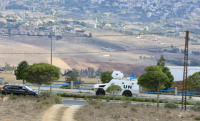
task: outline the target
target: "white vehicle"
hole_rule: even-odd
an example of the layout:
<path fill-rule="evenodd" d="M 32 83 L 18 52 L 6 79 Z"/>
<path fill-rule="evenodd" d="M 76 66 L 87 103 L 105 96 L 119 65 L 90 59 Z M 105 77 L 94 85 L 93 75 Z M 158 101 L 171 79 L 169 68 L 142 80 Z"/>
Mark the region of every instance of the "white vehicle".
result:
<path fill-rule="evenodd" d="M 116 94 L 119 95 L 123 95 L 128 97 L 132 97 L 132 95 L 139 95 L 139 85 L 137 83 L 137 79 L 130 80 L 126 79 L 123 79 L 123 73 L 122 73 L 119 71 L 114 71 L 112 74 L 113 79 L 108 83 L 100 84 L 95 84 L 94 86 L 94 90 L 96 93 L 96 95 L 105 95 L 105 92 L 108 87 L 112 85 L 117 85 L 121 87 L 122 91 L 120 91 Z"/>

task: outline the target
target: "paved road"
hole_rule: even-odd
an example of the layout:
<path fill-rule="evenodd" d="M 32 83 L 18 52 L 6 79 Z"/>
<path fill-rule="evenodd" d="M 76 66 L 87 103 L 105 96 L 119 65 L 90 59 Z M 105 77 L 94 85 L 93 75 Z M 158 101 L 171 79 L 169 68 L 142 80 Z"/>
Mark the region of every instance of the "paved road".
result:
<path fill-rule="evenodd" d="M 63 104 L 70 105 L 84 105 L 88 102 L 84 101 L 72 100 L 71 100 L 63 100 Z"/>
<path fill-rule="evenodd" d="M 92 90 L 86 90 L 70 89 L 66 89 L 54 88 L 52 89 L 53 93 L 63 93 L 65 92 L 69 94 L 77 94 L 86 95 L 95 96 L 95 92 Z M 167 100 L 172 101 L 180 101 L 182 100 L 182 96 L 181 95 L 177 96 L 173 95 L 161 95 L 159 96 L 163 101 Z M 138 98 L 142 98 L 155 99 L 157 98 L 157 95 L 155 94 L 148 94 L 140 93 Z M 199 101 L 200 103 L 200 97 L 192 97 L 192 99 L 189 99 L 188 95 L 187 97 L 187 101 L 190 101 L 196 103 L 194 102 Z M 41 87 L 41 91 L 43 92 L 44 91 L 48 91 L 51 89 L 48 87 Z M 35 87 L 31 87 L 32 89 L 36 90 L 39 88 Z M 2 86 L 4 85 L 0 85 L 0 89 Z M 106 96 L 108 96 L 107 94 Z"/>

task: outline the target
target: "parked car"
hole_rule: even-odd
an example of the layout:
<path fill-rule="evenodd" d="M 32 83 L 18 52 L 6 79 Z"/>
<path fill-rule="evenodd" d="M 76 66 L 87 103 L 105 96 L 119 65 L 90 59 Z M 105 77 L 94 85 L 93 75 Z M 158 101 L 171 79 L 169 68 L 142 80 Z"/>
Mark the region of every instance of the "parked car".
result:
<path fill-rule="evenodd" d="M 38 95 L 38 92 L 25 85 L 21 84 L 6 84 L 2 87 L 1 92 L 3 94 L 9 94 L 24 95 L 34 95 L 34 96 Z"/>
<path fill-rule="evenodd" d="M 0 65 L 0 71 L 4 71 L 3 70 Z"/>

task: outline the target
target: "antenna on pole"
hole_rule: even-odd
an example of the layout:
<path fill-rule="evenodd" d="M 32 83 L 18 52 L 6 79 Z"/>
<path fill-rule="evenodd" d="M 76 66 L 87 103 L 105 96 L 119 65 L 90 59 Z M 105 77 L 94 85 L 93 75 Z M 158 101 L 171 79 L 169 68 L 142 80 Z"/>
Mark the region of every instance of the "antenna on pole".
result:
<path fill-rule="evenodd" d="M 186 31 L 186 34 L 185 47 L 184 62 L 184 66 L 183 77 L 183 81 L 182 96 L 182 110 L 184 110 L 185 109 L 186 111 L 186 100 L 187 86 L 187 73 L 188 67 L 187 69 L 188 63 L 188 45 L 189 35 L 189 31 Z"/>

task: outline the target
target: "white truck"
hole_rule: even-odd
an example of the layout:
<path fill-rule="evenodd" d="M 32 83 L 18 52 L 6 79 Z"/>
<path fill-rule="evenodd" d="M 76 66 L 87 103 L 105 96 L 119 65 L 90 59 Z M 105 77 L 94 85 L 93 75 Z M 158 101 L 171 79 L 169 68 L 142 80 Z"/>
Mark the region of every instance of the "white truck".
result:
<path fill-rule="evenodd" d="M 123 79 L 123 73 L 122 73 L 119 71 L 114 71 L 112 74 L 113 79 L 108 83 L 100 84 L 95 84 L 94 86 L 94 90 L 96 93 L 96 95 L 104 95 L 107 93 L 105 92 L 108 87 L 112 85 L 117 85 L 121 87 L 122 91 L 120 91 L 116 94 L 119 95 L 121 95 L 129 97 L 132 97 L 132 95 L 139 95 L 139 85 L 137 83 L 137 79 L 130 80 L 126 79 Z"/>

